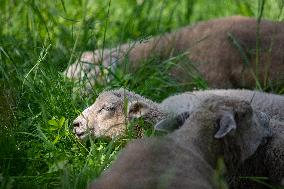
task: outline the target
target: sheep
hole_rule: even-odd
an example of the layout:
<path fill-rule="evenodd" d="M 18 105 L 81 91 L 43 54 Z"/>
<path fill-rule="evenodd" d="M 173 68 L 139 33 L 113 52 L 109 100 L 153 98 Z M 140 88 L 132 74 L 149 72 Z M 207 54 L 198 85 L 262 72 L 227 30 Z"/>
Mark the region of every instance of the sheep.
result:
<path fill-rule="evenodd" d="M 258 147 L 267 140 L 271 136 L 271 132 L 268 126 L 268 119 L 262 117 L 266 114 L 253 110 L 248 102 L 229 97 L 214 96 L 207 99 L 202 102 L 199 107 L 194 110 L 181 128 L 170 134 L 160 137 L 153 137 L 141 139 L 137 139 L 127 145 L 120 154 L 115 162 L 97 179 L 93 183 L 90 188 L 96 189 L 113 188 L 120 189 L 135 188 L 139 189 L 158 188 L 184 188 L 205 189 L 220 188 L 220 184 L 213 179 L 216 172 L 217 163 L 218 159 L 223 158 L 229 175 L 240 165 L 254 154 Z"/>
<path fill-rule="evenodd" d="M 95 103 L 82 112 L 73 122 L 74 128 L 74 132 L 80 139 L 84 139 L 89 134 L 93 135 L 97 137 L 104 136 L 114 138 L 124 133 L 126 128 L 128 121 L 134 118 L 143 118 L 147 123 L 155 124 L 161 120 L 175 115 L 184 113 L 185 115 L 179 124 L 180 126 L 186 118 L 186 114 L 192 111 L 206 98 L 213 95 L 229 96 L 249 101 L 251 101 L 252 106 L 255 110 L 262 111 L 272 117 L 279 119 L 284 117 L 284 97 L 280 95 L 270 94 L 261 92 L 246 90 L 211 90 L 188 92 L 172 96 L 167 98 L 159 104 L 125 89 L 121 88 L 122 89 L 106 91 L 100 94 Z M 128 104 L 128 108 L 124 107 Z"/>
<path fill-rule="evenodd" d="M 141 61 L 152 56 L 158 57 L 161 59 L 167 59 L 173 56 L 184 54 L 190 61 L 183 62 L 181 61 L 170 71 L 170 75 L 176 80 L 180 82 L 189 82 L 192 78 L 192 70 L 184 69 L 190 67 L 195 67 L 208 83 L 209 87 L 214 88 L 255 88 L 257 81 L 262 86 L 272 85 L 281 86 L 284 82 L 284 54 L 281 52 L 284 47 L 284 24 L 280 22 L 275 22 L 266 20 L 262 20 L 259 24 L 259 36 L 257 31 L 258 25 L 257 19 L 240 16 L 233 16 L 201 22 L 194 25 L 182 28 L 174 32 L 151 38 L 141 43 L 124 44 L 116 48 L 84 52 L 79 61 L 69 66 L 64 73 L 68 78 L 79 80 L 87 76 L 90 82 L 88 88 L 90 87 L 95 78 L 100 78 L 100 75 L 106 75 L 108 70 L 112 71 L 126 59 L 130 62 L 131 70 L 133 73 L 139 68 Z M 258 49 L 255 44 L 259 44 Z"/>

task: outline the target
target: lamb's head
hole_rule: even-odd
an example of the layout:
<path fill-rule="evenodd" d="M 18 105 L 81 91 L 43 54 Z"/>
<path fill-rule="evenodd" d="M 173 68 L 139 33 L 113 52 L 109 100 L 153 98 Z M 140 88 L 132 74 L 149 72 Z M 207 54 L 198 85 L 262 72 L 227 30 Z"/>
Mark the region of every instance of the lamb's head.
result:
<path fill-rule="evenodd" d="M 161 119 L 165 118 L 166 114 L 161 109 L 158 104 L 139 95 L 124 89 L 119 89 L 117 90 L 112 90 L 103 92 L 99 95 L 94 104 L 89 107 L 82 112 L 73 122 L 74 126 L 74 133 L 81 139 L 83 139 L 90 134 L 96 137 L 108 137 L 113 138 L 123 134 L 126 128 L 128 121 L 134 118 L 138 118 L 142 117 L 146 122 L 155 123 Z"/>
<path fill-rule="evenodd" d="M 207 157 L 209 162 L 216 162 L 217 155 L 223 155 L 226 162 L 237 163 L 241 163 L 255 153 L 258 147 L 266 141 L 272 135 L 269 126 L 269 118 L 265 113 L 254 111 L 248 102 L 234 98 L 223 96 L 213 96 L 205 100 L 193 111 L 180 129 L 176 131 L 173 136 L 179 141 L 185 144 L 185 145 L 192 141 L 203 150 L 206 150 Z M 164 126 L 162 121 L 160 124 L 155 126 L 158 130 L 169 128 L 172 129 L 172 127 L 166 124 Z M 164 122 L 169 124 L 169 121 Z"/>

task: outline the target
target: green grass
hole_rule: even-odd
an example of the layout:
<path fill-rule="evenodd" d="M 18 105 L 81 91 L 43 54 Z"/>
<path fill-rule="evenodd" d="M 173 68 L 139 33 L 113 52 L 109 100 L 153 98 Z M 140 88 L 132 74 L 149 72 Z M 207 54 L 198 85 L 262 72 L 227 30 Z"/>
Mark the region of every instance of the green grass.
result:
<path fill-rule="evenodd" d="M 84 108 L 91 104 L 102 89 L 124 86 L 150 98 L 159 101 L 169 95 L 178 92 L 195 88 L 206 88 L 206 84 L 199 77 L 190 84 L 181 86 L 165 74 L 176 59 L 165 60 L 163 65 L 152 64 L 155 59 L 147 60 L 135 75 L 120 69 L 115 72 L 115 79 L 108 84 L 97 84 L 92 95 L 86 96 L 72 93 L 73 83 L 65 79 L 61 73 L 67 66 L 75 61 L 83 51 L 106 47 L 112 47 L 119 43 L 145 38 L 203 20 L 232 15 L 259 16 L 258 5 L 254 0 L 217 0 L 213 2 L 204 0 L 179 0 L 175 1 L 167 0 L 154 1 L 146 0 L 124 0 L 114 1 L 98 0 L 94 1 L 80 0 L 63 0 L 47 1 L 25 0 L 0 0 L 0 119 L 1 123 L 0 132 L 0 188 L 85 188 L 88 183 L 102 172 L 116 156 L 118 152 L 133 135 L 130 134 L 119 140 L 109 142 L 96 139 L 87 144 L 83 144 L 75 138 L 71 131 L 72 121 Z M 274 20 L 284 20 L 284 15 L 282 11 L 284 1 L 266 0 L 264 6 L 262 18 L 268 18 Z M 283 93 L 284 89 L 281 88 L 277 91 Z"/>

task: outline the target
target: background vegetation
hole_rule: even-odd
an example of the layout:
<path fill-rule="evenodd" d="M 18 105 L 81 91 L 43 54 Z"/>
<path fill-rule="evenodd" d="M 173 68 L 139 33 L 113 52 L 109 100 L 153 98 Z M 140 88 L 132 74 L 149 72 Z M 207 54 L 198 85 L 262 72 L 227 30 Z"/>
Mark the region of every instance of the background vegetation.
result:
<path fill-rule="evenodd" d="M 166 73 L 168 66 L 154 66 L 149 59 L 135 75 L 118 70 L 115 79 L 108 84 L 96 85 L 92 95 L 84 96 L 72 92 L 73 83 L 65 79 L 61 72 L 78 58 L 83 51 L 115 46 L 120 43 L 147 38 L 154 35 L 173 30 L 179 27 L 203 20 L 232 15 L 242 15 L 256 17 L 259 12 L 259 4 L 265 1 L 245 0 L 216 0 L 212 1 L 200 0 L 95 0 L 57 0 L 51 1 L 23 0 L 0 0 L 0 129 L 0 188 L 85 188 L 88 182 L 98 176 L 109 164 L 114 159 L 117 152 L 132 135 L 127 136 L 115 141 L 93 140 L 86 144 L 80 143 L 73 135 L 70 129 L 72 121 L 82 110 L 93 102 L 100 91 L 106 88 L 124 86 L 150 98 L 158 101 L 171 94 L 179 91 L 206 87 L 203 82 L 197 82 L 192 85 L 180 86 L 169 78 Z M 284 0 L 266 0 L 263 12 L 263 18 L 280 21 L 284 19 L 283 7 Z M 283 89 L 274 92 L 283 93 Z"/>

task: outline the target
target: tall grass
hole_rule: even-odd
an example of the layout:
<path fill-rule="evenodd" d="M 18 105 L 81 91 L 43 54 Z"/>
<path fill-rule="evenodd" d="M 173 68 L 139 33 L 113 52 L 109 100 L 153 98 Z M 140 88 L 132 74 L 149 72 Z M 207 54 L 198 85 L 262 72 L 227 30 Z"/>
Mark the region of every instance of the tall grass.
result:
<path fill-rule="evenodd" d="M 125 73 L 124 69 L 119 69 L 115 72 L 116 78 L 108 84 L 96 84 L 93 95 L 87 96 L 76 95 L 72 91 L 74 84 L 63 77 L 61 73 L 67 66 L 75 61 L 83 51 L 112 46 L 119 43 L 140 39 L 176 29 L 181 26 L 212 18 L 238 14 L 249 16 L 257 16 L 258 8 L 254 0 L 215 0 L 214 2 L 202 0 L 180 0 L 176 1 L 164 0 L 155 1 L 145 0 L 129 0 L 111 1 L 99 0 L 95 1 L 81 0 L 58 0 L 54 1 L 16 0 L 0 0 L 0 111 L 1 116 L 0 141 L 0 188 L 85 188 L 88 183 L 102 172 L 115 157 L 117 153 L 131 137 L 130 135 L 120 140 L 116 140 L 111 142 L 97 139 L 87 144 L 83 144 L 75 138 L 70 129 L 72 121 L 80 111 L 92 103 L 100 91 L 106 88 L 124 86 L 157 101 L 173 93 L 189 89 L 207 87 L 199 77 L 194 82 L 182 87 L 166 75 L 167 71 L 175 59 L 166 60 L 164 66 L 151 63 L 156 59 L 146 61 L 138 72 L 134 74 Z M 275 20 L 283 20 L 284 16 L 282 12 L 283 1 L 267 0 L 263 10 L 263 17 Z"/>

